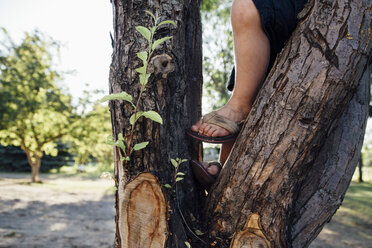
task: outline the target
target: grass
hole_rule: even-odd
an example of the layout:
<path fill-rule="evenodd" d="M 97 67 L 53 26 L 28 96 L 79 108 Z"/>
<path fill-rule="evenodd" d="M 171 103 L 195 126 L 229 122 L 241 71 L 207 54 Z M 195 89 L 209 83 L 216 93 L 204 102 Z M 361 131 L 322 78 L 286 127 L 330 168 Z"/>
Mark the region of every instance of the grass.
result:
<path fill-rule="evenodd" d="M 90 164 L 85 167 L 85 172 L 78 172 L 78 165 L 69 166 L 67 165 L 62 167 L 58 170 L 54 169 L 47 173 L 40 173 L 39 177 L 42 181 L 42 183 L 31 183 L 31 173 L 7 172 L 2 173 L 11 178 L 19 179 L 18 184 L 22 184 L 31 185 L 34 187 L 41 187 L 52 188 L 57 190 L 78 192 L 76 191 L 90 191 L 94 190 L 102 192 L 106 195 L 107 194 L 112 194 L 114 191 L 114 181 L 111 179 L 99 179 L 103 172 L 108 172 L 113 174 L 113 166 L 102 164 Z"/>
<path fill-rule="evenodd" d="M 106 195 L 114 192 L 114 182 L 109 180 L 96 181 L 94 180 L 84 180 L 76 179 L 74 175 L 72 179 L 68 175 L 67 177 L 59 178 L 56 180 L 52 177 L 48 177 L 48 179 L 43 181 L 43 183 L 33 183 L 30 185 L 37 187 L 44 187 L 64 191 L 74 192 L 75 191 L 79 192 L 86 191 L 104 191 Z"/>
<path fill-rule="evenodd" d="M 363 177 L 364 183 L 358 183 L 359 174 L 357 169 L 354 174 L 353 179 L 347 191 L 342 205 L 338 210 L 335 216 L 338 222 L 348 228 L 352 228 L 353 230 L 357 230 L 358 234 L 359 235 L 372 240 L 372 167 L 363 167 Z"/>
<path fill-rule="evenodd" d="M 59 169 L 60 170 L 54 169 L 50 170 L 50 174 L 63 175 L 67 176 L 74 175 L 83 178 L 89 178 L 93 179 L 95 178 L 99 178 L 103 172 L 106 172 L 113 173 L 114 169 L 113 170 L 113 165 L 99 163 L 97 164 L 90 164 L 86 166 L 85 167 L 85 171 L 83 172 L 79 172 L 78 165 L 68 166 L 64 166 Z"/>
<path fill-rule="evenodd" d="M 347 192 L 341 208 L 339 209 L 340 213 L 344 213 L 350 215 L 354 222 L 358 223 L 359 222 L 368 224 L 372 229 L 372 183 L 368 182 L 362 183 L 358 183 L 352 182 Z"/>

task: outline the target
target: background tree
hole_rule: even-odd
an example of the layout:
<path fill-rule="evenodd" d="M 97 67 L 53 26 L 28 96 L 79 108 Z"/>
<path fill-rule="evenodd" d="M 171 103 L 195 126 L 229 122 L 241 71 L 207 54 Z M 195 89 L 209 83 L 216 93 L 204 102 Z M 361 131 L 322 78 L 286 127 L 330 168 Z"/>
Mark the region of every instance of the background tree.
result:
<path fill-rule="evenodd" d="M 74 154 L 74 159 L 76 164 L 82 164 L 86 165 L 90 162 L 98 162 L 107 167 L 113 164 L 112 151 L 112 147 L 106 144 L 105 143 L 106 138 L 111 132 L 110 114 L 106 107 L 99 103 L 92 100 L 95 94 L 102 93 L 98 91 L 94 92 L 88 91 L 84 91 L 84 96 L 79 98 L 79 114 L 75 116 L 71 125 L 71 130 L 68 136 L 64 140 L 71 145 L 70 152 Z"/>
<path fill-rule="evenodd" d="M 158 53 L 168 52 L 173 56 L 174 72 L 164 77 L 160 75 L 152 77 L 142 106 L 143 110 L 154 109 L 160 113 L 164 120 L 164 126 L 143 119 L 136 131 L 136 141 L 151 140 L 149 147 L 134 154 L 125 168 L 121 163 L 119 152 L 115 151 L 115 174 L 118 187 L 116 198 L 117 247 L 186 247 L 191 238 L 193 247 L 207 247 L 211 241 L 217 247 L 307 247 L 340 205 L 358 160 L 368 111 L 369 93 L 369 74 L 366 70 L 371 56 L 370 11 L 371 7 L 368 0 L 345 0 L 334 2 L 319 0 L 311 0 L 301 15 L 298 27 L 278 58 L 260 91 L 237 142 L 216 183 L 206 198 L 193 182 L 191 176 L 179 182 L 173 190 L 165 190 L 162 185 L 171 181 L 174 175 L 168 160 L 175 157 L 200 159 L 198 147 L 194 142 L 187 144 L 184 130 L 200 117 L 200 96 L 201 74 L 199 1 L 134 1 L 130 3 L 114 0 L 114 51 L 110 75 L 110 92 L 118 93 L 124 90 L 137 97 L 139 90 L 135 70 L 142 62 L 136 58 L 136 53 L 144 49 L 144 40 L 135 30 L 135 26 L 147 24 L 152 20 L 144 17 L 144 10 L 155 10 L 166 19 L 175 20 L 178 26 L 174 32 L 164 27 L 163 33 L 172 33 L 174 39 L 166 43 Z M 129 108 L 126 102 L 115 101 L 110 104 L 114 138 L 128 128 Z M 207 231 L 202 240 L 196 235 L 200 223 L 204 224 Z M 181 164 L 180 170 L 190 176 L 189 169 Z"/>
<path fill-rule="evenodd" d="M 31 172 L 31 168 L 29 165 L 26 154 L 20 147 L 12 146 L 4 146 L 0 145 L 0 171 L 15 172 Z M 58 171 L 61 167 L 74 162 L 73 157 L 69 150 L 69 146 L 65 143 L 60 142 L 56 142 L 57 145 L 56 148 L 58 152 L 57 156 L 44 155 L 41 161 L 40 172 L 48 172 L 53 169 L 57 169 Z"/>
<path fill-rule="evenodd" d="M 2 145 L 9 145 L 20 146 L 25 152 L 27 156 L 28 162 L 32 170 L 32 181 L 35 182 L 39 181 L 38 176 L 41 160 L 44 154 L 56 155 L 56 141 L 68 133 L 70 122 L 70 118 L 72 114 L 71 97 L 65 93 L 58 87 L 56 83 L 62 76 L 57 72 L 53 63 L 53 57 L 59 48 L 56 42 L 36 31 L 32 34 L 26 33 L 20 44 L 16 44 L 7 33 L 5 29 L 1 29 L 4 36 L 0 52 L 0 141 Z"/>
<path fill-rule="evenodd" d="M 203 112 L 209 112 L 217 109 L 226 104 L 229 99 L 231 94 L 227 91 L 227 83 L 231 73 L 234 64 L 233 51 L 233 43 L 232 32 L 230 22 L 230 9 L 232 1 L 223 2 L 219 3 L 219 1 L 203 1 L 202 10 L 203 34 L 203 76 L 204 80 L 203 89 Z"/>

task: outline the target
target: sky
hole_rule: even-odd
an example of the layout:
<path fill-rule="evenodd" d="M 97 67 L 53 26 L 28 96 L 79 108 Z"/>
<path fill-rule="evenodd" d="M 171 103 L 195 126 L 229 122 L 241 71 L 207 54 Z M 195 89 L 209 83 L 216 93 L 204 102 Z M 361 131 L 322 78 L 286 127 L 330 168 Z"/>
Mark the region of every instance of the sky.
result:
<path fill-rule="evenodd" d="M 68 88 L 75 101 L 82 93 L 84 89 L 92 90 L 97 89 L 104 90 L 107 95 L 108 91 L 108 78 L 112 52 L 110 34 L 113 28 L 112 6 L 109 0 L 0 0 L 0 27 L 6 28 L 13 40 L 18 41 L 24 36 L 24 32 L 31 32 L 37 29 L 43 33 L 62 43 L 59 60 L 57 60 L 59 70 L 67 71 L 74 70 L 73 74 L 65 75 L 65 79 L 61 83 Z M 85 84 L 89 84 L 88 88 Z"/>

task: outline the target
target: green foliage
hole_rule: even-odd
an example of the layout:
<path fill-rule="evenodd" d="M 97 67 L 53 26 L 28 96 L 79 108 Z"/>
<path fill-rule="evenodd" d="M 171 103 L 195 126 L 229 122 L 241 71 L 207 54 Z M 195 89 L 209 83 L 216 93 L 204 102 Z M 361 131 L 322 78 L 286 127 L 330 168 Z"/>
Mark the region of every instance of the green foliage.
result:
<path fill-rule="evenodd" d="M 204 42 L 203 47 L 204 51 L 203 66 L 204 86 L 203 97 L 203 101 L 209 104 L 203 104 L 203 106 L 209 105 L 210 109 L 204 109 L 203 112 L 208 112 L 219 108 L 226 104 L 231 94 L 227 91 L 226 84 L 228 80 L 234 64 L 233 49 L 233 41 L 232 34 L 229 23 L 230 11 L 230 4 L 225 2 L 224 4 L 211 8 L 202 13 L 203 25 L 204 29 L 203 34 L 203 40 Z M 211 4 L 219 1 L 208 1 Z M 214 35 L 218 32 L 218 36 Z"/>
<path fill-rule="evenodd" d="M 203 0 L 201 4 L 201 10 L 204 12 L 213 10 L 217 9 L 219 5 L 224 1 L 221 0 Z"/>
<path fill-rule="evenodd" d="M 148 141 L 146 142 L 139 143 L 134 145 L 133 150 L 137 151 L 145 148 L 149 143 Z"/>
<path fill-rule="evenodd" d="M 117 100 L 123 100 L 129 102 L 134 108 L 133 113 L 129 120 L 131 126 L 131 130 L 128 129 L 129 135 L 124 135 L 127 133 L 125 129 L 124 134 L 120 133 L 116 140 L 111 136 L 107 137 L 106 143 L 114 146 L 120 149 L 121 156 L 120 161 L 125 163 L 130 160 L 130 156 L 133 151 L 138 151 L 143 149 L 150 143 L 147 141 L 136 144 L 132 144 L 134 134 L 135 126 L 140 117 L 144 117 L 160 124 L 164 123 L 161 117 L 157 112 L 152 110 L 148 111 L 139 111 L 139 105 L 147 84 L 152 73 L 148 73 L 148 65 L 155 49 L 168 40 L 173 37 L 169 36 L 154 40 L 154 36 L 158 28 L 163 25 L 170 24 L 176 26 L 175 22 L 170 20 L 166 20 L 159 23 L 159 17 L 148 11 L 144 11 L 153 18 L 153 26 L 148 27 L 140 26 L 135 27 L 148 44 L 148 51 L 141 51 L 137 53 L 137 57 L 142 61 L 142 66 L 136 69 L 136 71 L 139 75 L 139 80 L 141 87 L 139 96 L 136 105 L 134 105 L 132 96 L 126 92 L 111 94 L 105 97 L 100 101 Z"/>
<path fill-rule="evenodd" d="M 133 101 L 133 100 L 132 96 L 125 92 L 121 92 L 121 93 L 106 95 L 108 96 L 103 97 L 101 101 L 104 102 L 102 101 L 115 100 L 123 100 L 128 102 L 131 103 L 132 106 L 135 107 L 132 101 Z"/>
<path fill-rule="evenodd" d="M 35 163 L 40 160 L 44 153 L 55 156 L 57 152 L 55 141 L 67 134 L 70 126 L 70 120 L 73 110 L 71 103 L 71 97 L 62 91 L 56 84 L 57 80 L 61 79 L 61 75 L 54 68 L 53 55 L 58 52 L 58 43 L 36 31 L 32 34 L 26 33 L 20 44 L 16 44 L 7 33 L 5 29 L 1 29 L 4 37 L 0 47 L 0 144 L 19 146 L 28 154 L 30 163 Z"/>
<path fill-rule="evenodd" d="M 13 146 L 4 146 L 0 145 L 0 171 L 13 172 L 29 172 L 32 170 L 28 164 L 27 158 L 25 152 L 21 148 Z M 57 143 L 58 156 L 44 155 L 41 162 L 41 166 L 40 170 L 43 172 L 48 172 L 53 169 L 59 170 L 60 167 L 64 166 L 73 162 L 73 158 L 68 149 L 67 145 L 63 143 Z"/>
<path fill-rule="evenodd" d="M 157 112 L 153 111 L 147 111 L 145 112 L 137 112 L 136 115 L 136 119 L 134 119 L 134 113 L 131 117 L 130 120 L 130 124 L 132 125 L 142 116 L 147 118 L 151 120 L 160 124 L 163 124 L 163 121 L 161 117 Z"/>
<path fill-rule="evenodd" d="M 170 159 L 170 161 L 175 170 L 174 174 L 173 179 L 172 185 L 168 184 L 165 184 L 164 187 L 170 189 L 172 189 L 175 185 L 178 182 L 184 179 L 184 178 L 182 177 L 186 175 L 182 172 L 179 172 L 180 165 L 183 163 L 188 161 L 187 159 L 183 159 L 177 158 L 175 159 Z"/>
<path fill-rule="evenodd" d="M 71 125 L 71 130 L 69 134 L 65 139 L 67 141 L 72 145 L 70 151 L 75 155 L 74 159 L 76 164 L 87 164 L 90 162 L 98 162 L 98 163 L 111 165 L 113 163 L 112 152 L 112 148 L 104 144 L 104 140 L 105 134 L 110 133 L 111 131 L 110 113 L 107 108 L 99 103 L 93 103 L 92 99 L 95 92 L 84 91 L 84 95 L 79 100 L 79 105 L 82 109 L 80 114 L 75 116 Z M 123 94 L 117 96 L 123 100 L 128 98 Z"/>

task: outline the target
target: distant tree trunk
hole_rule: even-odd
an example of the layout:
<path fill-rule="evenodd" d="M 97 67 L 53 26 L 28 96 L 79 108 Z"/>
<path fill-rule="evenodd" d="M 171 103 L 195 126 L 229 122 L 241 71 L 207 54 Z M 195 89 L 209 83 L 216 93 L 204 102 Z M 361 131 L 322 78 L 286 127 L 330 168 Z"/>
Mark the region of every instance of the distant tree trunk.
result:
<path fill-rule="evenodd" d="M 28 162 L 31 168 L 31 180 L 33 183 L 40 182 L 39 177 L 39 173 L 41 162 L 41 157 L 33 154 L 33 152 L 32 152 L 27 148 L 22 147 L 26 154 Z M 42 155 L 42 152 L 38 152 L 41 153 Z"/>
<path fill-rule="evenodd" d="M 40 182 L 39 177 L 39 173 L 41 161 L 39 158 L 38 160 L 31 164 L 32 173 L 31 174 L 31 178 L 33 183 L 38 182 Z"/>
<path fill-rule="evenodd" d="M 134 28 L 139 25 L 146 26 L 151 22 L 151 17 L 145 13 L 145 9 L 157 14 L 162 20 L 174 20 L 177 24 L 177 28 L 164 26 L 160 29 L 156 38 L 172 35 L 173 39 L 156 50 L 156 55 L 165 53 L 171 56 L 175 70 L 164 78 L 160 75 L 151 76 L 140 111 L 155 110 L 162 116 L 164 123 L 160 125 L 145 119 L 140 119 L 135 134 L 135 143 L 146 141 L 151 141 L 145 150 L 138 151 L 125 169 L 118 160 L 118 154 L 115 150 L 115 175 L 119 184 L 116 196 L 116 247 L 186 247 L 185 242 L 189 231 L 185 225 L 183 218 L 191 223 L 191 216 L 198 218 L 199 202 L 199 191 L 193 187 L 194 183 L 189 175 L 181 183 L 177 183 L 177 192 L 163 188 L 163 184 L 171 184 L 174 176 L 174 168 L 170 162 L 171 158 L 190 159 L 189 150 L 194 150 L 197 157 L 199 146 L 189 147 L 185 140 L 185 128 L 189 126 L 199 118 L 201 113 L 202 58 L 201 49 L 201 25 L 199 9 L 200 1 L 182 0 L 171 1 L 139 0 L 132 1 L 118 0 L 112 2 L 114 11 L 114 36 L 113 43 L 114 49 L 110 73 L 110 93 L 127 92 L 137 99 L 139 92 L 139 83 L 135 68 L 140 67 L 141 62 L 136 56 L 137 52 L 146 50 L 146 42 Z M 125 129 L 129 130 L 129 118 L 132 114 L 130 107 L 122 102 L 115 101 L 110 104 L 114 138 Z M 188 167 L 186 163 L 181 165 L 180 170 L 188 174 Z"/>
<path fill-rule="evenodd" d="M 134 155 L 125 169 L 119 161 L 119 154 L 115 151 L 115 175 L 119 184 L 116 196 L 116 247 L 186 247 L 185 241 L 192 239 L 192 247 L 207 247 L 210 242 L 215 242 L 215 247 L 229 247 L 232 238 L 231 247 L 307 247 L 340 205 L 358 160 L 368 111 L 369 94 L 368 65 L 371 54 L 371 4 L 369 0 L 312 0 L 300 16 L 300 23 L 269 74 L 230 156 L 223 169 L 217 182 L 203 202 L 203 197 L 189 175 L 177 184 L 175 191 L 163 189 L 162 185 L 172 181 L 173 169 L 169 162 L 169 158 L 200 158 L 197 143 L 188 141 L 183 131 L 200 117 L 201 77 L 201 41 L 199 9 L 199 1 L 115 0 L 113 4 L 114 10 L 114 50 L 110 73 L 110 93 L 126 91 L 137 97 L 139 88 L 135 70 L 141 64 L 135 54 L 144 49 L 144 41 L 135 30 L 135 26 L 147 24 L 150 20 L 143 10 L 158 11 L 159 16 L 177 21 L 177 29 L 164 28 L 161 33 L 175 37 L 157 52 L 171 54 L 176 70 L 166 78 L 152 75 L 142 107 L 143 110 L 157 110 L 165 120 L 163 126 L 143 119 L 136 131 L 136 142 L 150 141 L 149 146 Z M 124 103 L 115 101 L 110 104 L 114 137 L 129 127 L 130 107 Z M 210 238 L 207 242 L 198 240 L 192 232 L 199 228 L 196 223 L 203 217 L 208 232 L 202 239 Z M 190 175 L 187 165 L 181 165 L 181 170 Z"/>
<path fill-rule="evenodd" d="M 359 177 L 358 179 L 359 183 L 363 183 L 364 182 L 363 177 L 362 171 L 363 165 L 363 159 L 361 154 L 360 156 L 358 166 L 359 173 Z"/>

